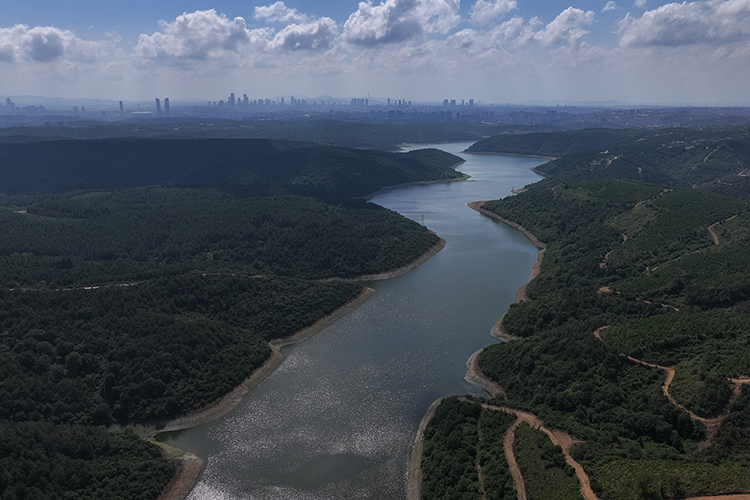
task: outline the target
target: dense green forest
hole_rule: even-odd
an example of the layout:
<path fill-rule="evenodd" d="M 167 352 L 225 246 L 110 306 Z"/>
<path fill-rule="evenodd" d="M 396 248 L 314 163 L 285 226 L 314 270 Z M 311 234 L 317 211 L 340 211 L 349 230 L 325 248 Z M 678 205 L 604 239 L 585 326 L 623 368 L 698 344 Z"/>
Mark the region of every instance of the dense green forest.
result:
<path fill-rule="evenodd" d="M 314 142 L 331 146 L 372 149 L 383 151 L 395 150 L 399 145 L 406 143 L 432 143 L 458 141 L 471 141 L 502 132 L 523 132 L 547 128 L 520 125 L 506 126 L 493 124 L 446 122 L 429 122 L 414 124 L 390 124 L 364 123 L 339 119 L 265 120 L 232 120 L 216 118 L 206 119 L 187 118 L 181 119 L 170 119 L 107 123 L 97 122 L 70 123 L 63 127 L 28 127 L 0 128 L 0 142 L 11 143 L 23 143 L 66 139 L 85 140 L 128 137 L 133 138 L 226 139 L 275 139 Z"/>
<path fill-rule="evenodd" d="M 213 190 L 150 188 L 137 188 L 128 190 L 100 191 L 43 198 L 27 206 L 25 214 L 11 208 L 0 209 L 0 220 L 6 236 L 0 243 L 0 283 L 10 287 L 64 287 L 141 280 L 199 270 L 207 272 L 235 270 L 255 274 L 309 278 L 354 277 L 396 268 L 415 260 L 437 242 L 438 237 L 419 224 L 374 204 L 355 199 L 329 203 L 310 198 L 283 197 L 242 198 Z"/>
<path fill-rule="evenodd" d="M 83 498 L 156 499 L 175 470 L 153 445 L 140 441 L 131 432 L 113 433 L 114 425 L 144 424 L 159 427 L 170 419 L 208 405 L 234 389 L 271 356 L 270 339 L 289 337 L 361 295 L 360 283 L 338 280 L 388 271 L 410 263 L 434 246 L 440 239 L 424 227 L 389 210 L 357 198 L 394 184 L 461 179 L 454 169 L 460 158 L 435 150 L 400 154 L 362 151 L 298 142 L 261 140 L 106 139 L 83 141 L 11 142 L 0 145 L 0 169 L 4 178 L 0 200 L 0 225 L 4 231 L 0 255 L 0 499 Z"/>
<path fill-rule="evenodd" d="M 540 275 L 527 286 L 528 299 L 512 306 L 503 319 L 503 329 L 522 339 L 494 345 L 482 351 L 478 362 L 483 373 L 506 390 L 493 402 L 533 412 L 550 428 L 561 428 L 583 442 L 572 449 L 573 456 L 583 465 L 598 496 L 604 500 L 684 498 L 701 494 L 750 492 L 750 462 L 745 450 L 750 434 L 750 385 L 738 386 L 732 380 L 750 376 L 749 288 L 744 264 L 750 248 L 746 202 L 701 189 L 648 184 L 631 179 L 597 179 L 574 182 L 564 174 L 554 175 L 516 196 L 484 204 L 484 208 L 524 226 L 546 244 Z M 632 362 L 620 353 L 676 370 L 669 394 L 698 416 L 721 418 L 718 431 L 710 430 L 663 394 L 666 371 Z M 601 341 L 593 333 L 601 327 Z"/>
<path fill-rule="evenodd" d="M 575 131 L 550 132 L 494 136 L 475 143 L 469 150 L 475 152 L 496 152 L 550 156 L 559 158 L 536 168 L 537 173 L 554 177 L 554 183 L 586 180 L 595 178 L 630 179 L 668 186 L 698 186 L 730 196 L 746 198 L 750 197 L 750 132 L 747 127 L 705 130 L 677 128 L 645 130 L 639 129 L 591 129 Z"/>
<path fill-rule="evenodd" d="M 13 423 L 0 421 L 0 500 L 46 500 L 54 498 L 64 500 L 98 500 L 104 498 L 116 500 L 147 500 L 157 498 L 174 472 L 174 464 L 160 458 L 159 449 L 141 439 L 131 430 L 110 432 L 100 427 L 57 425 L 40 422 Z"/>
<path fill-rule="evenodd" d="M 465 500 L 515 500 L 516 495 L 504 453 L 504 434 L 516 418 L 512 415 L 502 412 L 484 409 L 478 404 L 452 397 L 442 400 L 433 418 L 425 429 L 425 443 L 421 465 L 423 473 L 422 499 Z M 478 472 L 481 468 L 481 480 Z"/>
<path fill-rule="evenodd" d="M 413 182 L 458 179 L 463 175 L 453 169 L 462 159 L 441 151 L 415 151 L 407 153 L 392 153 L 340 148 L 305 142 L 253 139 L 240 140 L 224 139 L 127 139 L 119 138 L 84 141 L 43 141 L 30 144 L 18 143 L 0 143 L 0 174 L 4 178 L 2 192 L 9 194 L 43 194 L 84 189 L 103 189 L 158 185 L 193 187 L 204 186 L 219 187 L 247 195 L 295 194 L 309 196 L 342 198 L 367 196 L 384 187 Z"/>

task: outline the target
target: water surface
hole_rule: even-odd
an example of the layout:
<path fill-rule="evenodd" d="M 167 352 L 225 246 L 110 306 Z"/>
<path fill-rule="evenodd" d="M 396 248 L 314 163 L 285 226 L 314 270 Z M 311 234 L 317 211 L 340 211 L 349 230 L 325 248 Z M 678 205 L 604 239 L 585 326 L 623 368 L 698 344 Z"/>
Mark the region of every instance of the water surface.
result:
<path fill-rule="evenodd" d="M 410 450 L 419 423 L 428 406 L 440 396 L 482 393 L 463 379 L 466 361 L 473 352 L 494 342 L 488 331 L 514 300 L 517 289 L 525 282 L 536 260 L 536 249 L 525 236 L 466 207 L 468 202 L 509 196 L 510 190 L 540 179 L 530 169 L 544 160 L 507 156 L 462 154 L 470 142 L 433 145 L 467 159 L 458 169 L 472 176 L 468 181 L 397 188 L 374 197 L 372 201 L 421 222 L 447 240 L 446 247 L 424 265 L 398 279 L 365 283 L 376 291 L 366 303 L 304 343 L 283 349 L 287 359 L 229 415 L 209 424 L 163 437 L 164 441 L 184 449 L 193 449 L 207 461 L 203 476 L 189 498 L 193 500 L 265 499 L 404 499 Z"/>

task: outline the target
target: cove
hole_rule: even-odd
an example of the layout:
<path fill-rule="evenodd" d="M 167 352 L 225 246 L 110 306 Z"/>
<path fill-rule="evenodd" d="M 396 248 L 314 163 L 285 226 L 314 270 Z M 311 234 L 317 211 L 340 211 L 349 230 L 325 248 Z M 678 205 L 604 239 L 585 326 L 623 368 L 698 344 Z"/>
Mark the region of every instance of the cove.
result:
<path fill-rule="evenodd" d="M 525 283 L 536 260 L 537 249 L 522 233 L 469 209 L 467 202 L 505 197 L 512 190 L 541 178 L 529 169 L 546 160 L 510 156 L 462 154 L 471 143 L 409 146 L 406 150 L 436 147 L 458 155 L 467 161 L 457 168 L 472 177 L 463 182 L 399 187 L 377 195 L 371 201 L 421 222 L 447 241 L 444 249 L 422 266 L 401 277 L 390 280 L 363 283 L 376 291 L 363 305 L 301 344 L 284 348 L 285 360 L 274 373 L 248 394 L 232 412 L 209 424 L 160 436 L 160 440 L 183 449 L 194 449 L 207 463 L 204 471 L 189 500 L 404 499 L 411 446 L 420 420 L 431 403 L 439 397 L 466 394 L 482 395 L 480 390 L 464 381 L 465 362 L 474 351 L 496 342 L 488 335 L 492 326 L 515 299 L 518 288 Z"/>

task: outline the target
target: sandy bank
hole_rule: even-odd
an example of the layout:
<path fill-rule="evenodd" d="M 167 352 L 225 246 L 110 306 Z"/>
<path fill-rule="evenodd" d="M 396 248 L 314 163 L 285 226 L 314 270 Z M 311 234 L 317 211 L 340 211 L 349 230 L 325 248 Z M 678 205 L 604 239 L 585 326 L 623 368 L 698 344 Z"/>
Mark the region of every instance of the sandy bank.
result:
<path fill-rule="evenodd" d="M 182 456 L 175 459 L 177 466 L 177 471 L 171 482 L 167 486 L 159 498 L 159 500 L 181 500 L 187 497 L 197 482 L 203 467 L 203 460 L 192 452 L 187 452 Z"/>
<path fill-rule="evenodd" d="M 407 500 L 420 500 L 421 496 L 422 473 L 421 468 L 421 461 L 424 442 L 424 432 L 427 425 L 434 415 L 437 408 L 442 400 L 442 397 L 431 404 L 420 423 L 412 448 L 412 451 L 408 473 L 407 488 Z"/>
<path fill-rule="evenodd" d="M 505 393 L 502 387 L 498 383 L 491 380 L 483 374 L 478 365 L 479 357 L 483 349 L 481 349 L 472 354 L 466 364 L 465 380 L 470 383 L 479 387 L 487 392 L 492 397 Z"/>
<path fill-rule="evenodd" d="M 426 262 L 444 248 L 447 242 L 442 238 L 440 238 L 437 243 L 430 248 L 430 249 L 415 260 L 404 266 L 381 273 L 361 276 L 356 281 L 371 281 L 391 279 L 402 276 L 413 270 Z"/>

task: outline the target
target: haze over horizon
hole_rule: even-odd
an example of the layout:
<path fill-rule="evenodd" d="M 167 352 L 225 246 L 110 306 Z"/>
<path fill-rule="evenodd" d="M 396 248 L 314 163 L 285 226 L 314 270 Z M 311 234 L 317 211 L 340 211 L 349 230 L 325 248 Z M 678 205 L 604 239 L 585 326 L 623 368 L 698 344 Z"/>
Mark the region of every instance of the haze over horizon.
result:
<path fill-rule="evenodd" d="M 78 0 L 63 3 L 42 0 L 31 3 L 11 0 L 0 13 L 0 95 L 38 95 L 52 97 L 139 100 L 152 96 L 170 96 L 173 100 L 217 98 L 231 92 L 246 93 L 252 98 L 292 95 L 352 97 L 369 95 L 423 101 L 441 101 L 446 98 L 491 102 L 556 101 L 616 101 L 647 104 L 750 105 L 750 0 L 710 0 L 676 3 L 651 0 L 622 1 L 461 0 L 387 0 L 383 3 L 348 0 L 289 0 L 272 3 L 217 0 L 209 4 L 193 0 L 153 2 L 134 0 L 127 3 Z"/>

